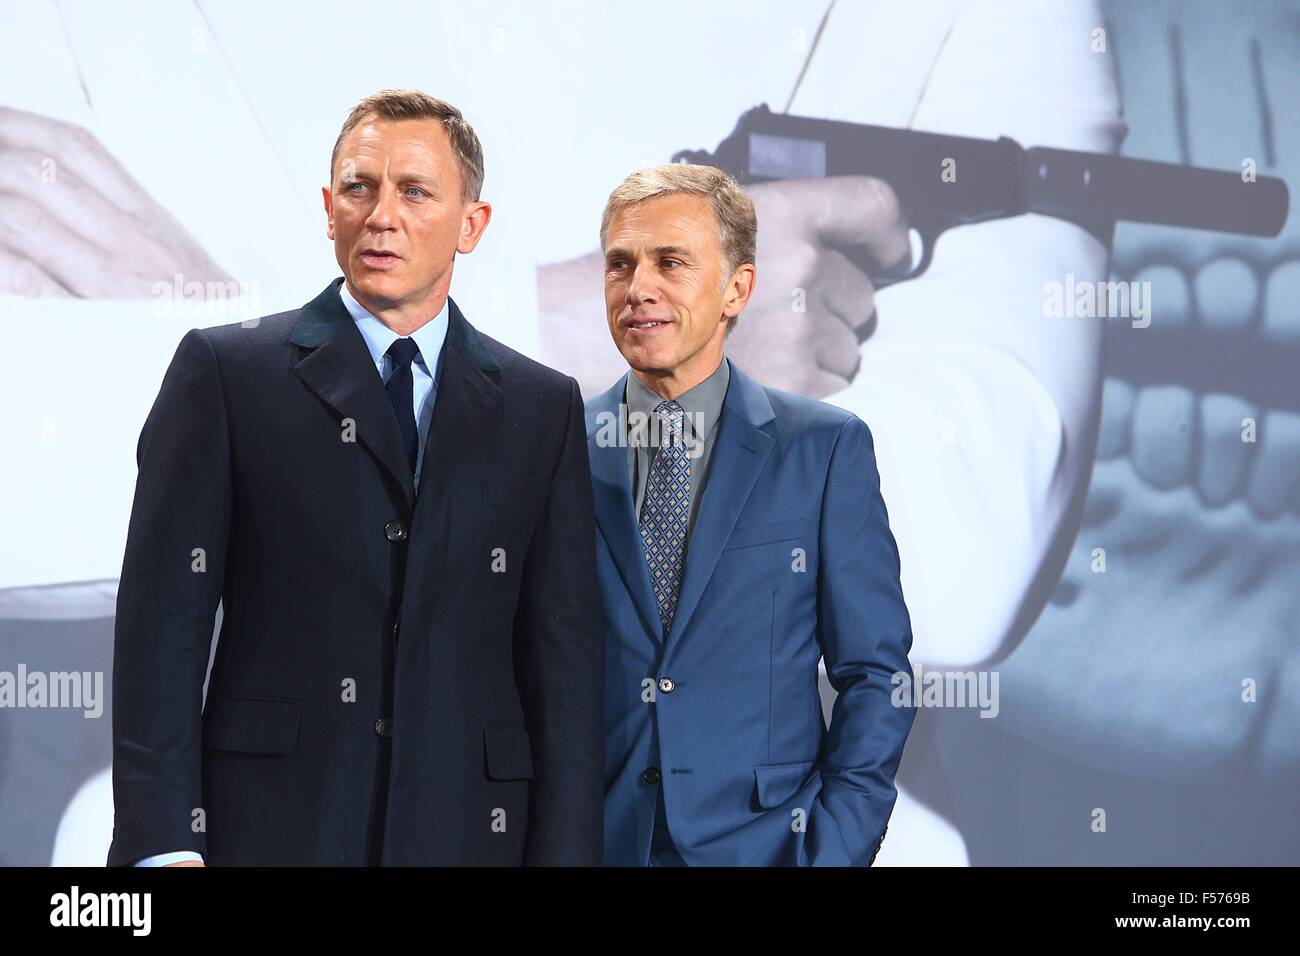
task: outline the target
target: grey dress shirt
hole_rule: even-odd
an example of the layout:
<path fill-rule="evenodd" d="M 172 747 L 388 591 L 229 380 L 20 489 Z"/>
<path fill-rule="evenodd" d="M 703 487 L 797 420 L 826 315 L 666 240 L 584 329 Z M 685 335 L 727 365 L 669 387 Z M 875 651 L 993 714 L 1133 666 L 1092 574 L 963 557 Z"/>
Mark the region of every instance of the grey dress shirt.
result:
<path fill-rule="evenodd" d="M 695 524 L 715 440 L 721 411 L 729 382 L 729 364 L 725 356 L 715 371 L 707 378 L 675 399 L 685 413 L 683 428 L 687 442 L 703 441 L 703 452 L 691 460 L 691 473 L 689 494 L 690 506 L 687 533 L 688 543 Z M 639 520 L 649 469 L 659 449 L 657 445 L 649 446 L 628 435 L 628 461 L 636 515 Z M 628 373 L 624 398 L 630 418 L 633 413 L 641 412 L 650 420 L 657 419 L 655 409 L 664 399 L 638 380 L 634 373 Z M 666 432 L 657 437 L 666 438 Z M 646 437 L 656 437 L 653 432 Z"/>

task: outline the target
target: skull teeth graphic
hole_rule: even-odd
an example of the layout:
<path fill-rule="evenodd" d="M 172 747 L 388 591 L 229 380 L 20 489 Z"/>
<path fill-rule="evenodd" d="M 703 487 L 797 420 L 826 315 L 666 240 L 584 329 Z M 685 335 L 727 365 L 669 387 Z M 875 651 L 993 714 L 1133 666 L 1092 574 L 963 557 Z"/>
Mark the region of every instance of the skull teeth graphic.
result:
<path fill-rule="evenodd" d="M 1234 761 L 1267 780 L 1300 767 L 1300 655 L 1298 651 L 1300 551 L 1300 260 L 1256 268 L 1237 257 L 1220 257 L 1195 268 L 1164 263 L 1127 270 L 1134 280 L 1152 282 L 1153 320 L 1148 328 L 1133 328 L 1128 320 L 1107 319 L 1102 417 L 1096 463 L 1079 533 L 1052 601 L 1002 670 L 1007 728 L 1018 735 L 1089 765 L 1120 772 L 1177 779 Z M 1248 686 L 1256 687 L 1257 704 L 1242 701 Z"/>

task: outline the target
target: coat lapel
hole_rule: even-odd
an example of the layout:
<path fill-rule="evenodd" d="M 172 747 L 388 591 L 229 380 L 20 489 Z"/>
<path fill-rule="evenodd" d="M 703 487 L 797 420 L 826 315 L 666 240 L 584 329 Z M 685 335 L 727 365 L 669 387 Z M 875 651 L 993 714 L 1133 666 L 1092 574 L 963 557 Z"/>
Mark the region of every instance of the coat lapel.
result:
<path fill-rule="evenodd" d="M 622 409 L 626 379 L 625 374 L 606 392 L 591 401 L 586 408 L 586 422 L 596 518 L 624 584 L 648 632 L 658 641 L 662 641 L 662 630 L 636 519 L 629 473 L 625 413 Z"/>
<path fill-rule="evenodd" d="M 500 434 L 503 392 L 499 381 L 500 365 L 493 357 L 481 335 L 465 318 L 455 302 L 449 298 L 449 327 L 438 374 L 436 398 L 425 447 L 419 490 L 420 497 L 445 498 L 448 488 L 468 482 L 482 482 L 489 466 L 488 456 Z"/>
<path fill-rule="evenodd" d="M 408 516 L 413 511 L 416 493 L 409 463 L 387 393 L 361 334 L 338 294 L 341 276 L 303 309 L 288 341 L 312 350 L 293 367 L 297 376 L 341 416 L 356 422 L 356 435 L 402 490 Z M 480 479 L 491 442 L 486 436 L 497 435 L 502 393 L 498 380 L 500 368 L 479 333 L 468 322 L 453 300 L 448 299 L 448 335 L 440 359 L 434 409 L 425 443 L 420 492 L 435 495 L 466 475 Z"/>
<path fill-rule="evenodd" d="M 763 388 L 743 374 L 729 358 L 730 379 L 715 437 L 704 493 L 689 542 L 678 604 L 669 633 L 670 639 L 676 639 L 685 632 L 711 578 L 736 522 L 775 443 L 769 423 L 776 418 Z"/>
<path fill-rule="evenodd" d="M 396 419 L 383 383 L 361 334 L 339 295 L 340 277 L 303 308 L 288 342 L 311 349 L 293 368 L 304 383 L 342 417 L 354 421 L 356 439 L 367 448 L 400 488 L 409 514 L 414 500 L 413 478 Z"/>

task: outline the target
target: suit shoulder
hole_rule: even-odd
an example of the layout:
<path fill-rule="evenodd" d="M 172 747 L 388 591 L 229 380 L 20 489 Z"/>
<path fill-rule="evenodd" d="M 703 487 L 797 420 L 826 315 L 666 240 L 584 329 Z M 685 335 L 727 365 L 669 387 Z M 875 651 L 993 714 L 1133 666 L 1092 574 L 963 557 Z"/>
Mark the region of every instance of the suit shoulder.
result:
<path fill-rule="evenodd" d="M 200 329 L 212 346 L 221 356 L 234 356 L 247 349 L 269 346 L 282 346 L 294 328 L 301 313 L 301 308 L 241 321 L 210 326 Z"/>
<path fill-rule="evenodd" d="M 551 393 L 561 393 L 567 401 L 575 386 L 575 380 L 570 376 L 529 357 L 480 331 L 475 330 L 483 343 L 502 370 L 502 386 L 507 389 L 539 390 Z"/>
<path fill-rule="evenodd" d="M 853 412 L 825 402 L 765 386 L 764 389 L 778 422 L 792 437 L 807 436 L 825 436 L 834 439 L 851 422 L 858 422 L 865 426 Z"/>

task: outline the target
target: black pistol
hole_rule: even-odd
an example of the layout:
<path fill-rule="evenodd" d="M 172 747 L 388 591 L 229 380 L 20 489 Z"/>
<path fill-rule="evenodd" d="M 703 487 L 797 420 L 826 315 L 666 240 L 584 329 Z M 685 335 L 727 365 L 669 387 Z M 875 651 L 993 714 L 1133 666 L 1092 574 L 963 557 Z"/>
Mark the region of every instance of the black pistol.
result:
<path fill-rule="evenodd" d="M 921 254 L 905 273 L 868 270 L 877 288 L 920 276 L 930 264 L 935 242 L 944 231 L 957 226 L 1034 212 L 1077 223 L 1109 245 L 1114 222 L 1133 221 L 1265 237 L 1278 236 L 1287 217 L 1289 192 L 1282 179 L 1263 176 L 1248 182 L 1240 173 L 1045 147 L 1024 148 L 1010 137 L 988 140 L 773 113 L 764 103 L 742 114 L 733 132 L 713 152 L 682 150 L 672 160 L 717 166 L 732 174 L 743 185 L 783 179 L 867 175 L 882 179 L 894 189 L 911 228 L 920 236 Z"/>

